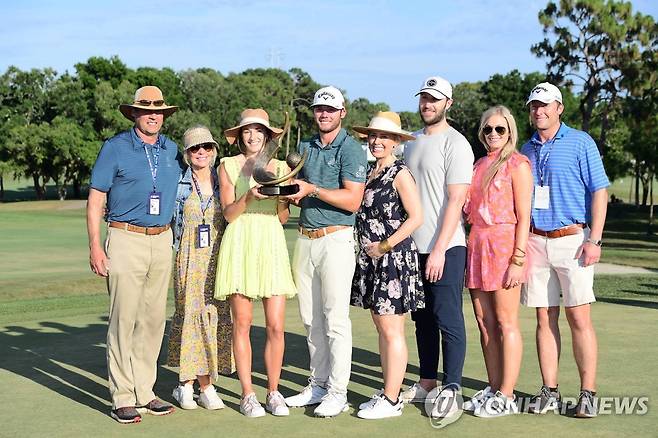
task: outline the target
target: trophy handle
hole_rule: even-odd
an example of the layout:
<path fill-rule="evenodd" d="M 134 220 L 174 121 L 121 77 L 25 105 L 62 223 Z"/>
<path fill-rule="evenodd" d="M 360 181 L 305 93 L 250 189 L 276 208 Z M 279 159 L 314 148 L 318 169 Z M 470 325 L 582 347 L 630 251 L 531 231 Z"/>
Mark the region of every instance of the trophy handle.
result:
<path fill-rule="evenodd" d="M 285 112 L 285 122 L 283 132 L 277 140 L 270 140 L 259 153 L 255 159 L 253 172 L 252 176 L 257 183 L 263 185 L 275 185 L 285 181 L 291 178 L 301 170 L 305 162 L 308 152 L 306 151 L 297 165 L 287 174 L 281 177 L 277 177 L 270 172 L 266 170 L 266 166 L 275 155 L 279 149 L 283 138 L 290 129 L 290 121 L 288 112 Z"/>

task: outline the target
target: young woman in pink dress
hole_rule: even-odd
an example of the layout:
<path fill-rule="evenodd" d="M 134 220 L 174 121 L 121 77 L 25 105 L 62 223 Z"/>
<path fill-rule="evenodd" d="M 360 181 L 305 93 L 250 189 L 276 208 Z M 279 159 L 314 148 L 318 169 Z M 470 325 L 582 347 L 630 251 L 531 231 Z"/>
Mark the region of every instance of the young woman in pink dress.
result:
<path fill-rule="evenodd" d="M 522 342 L 518 321 L 518 313 L 521 285 L 526 279 L 526 246 L 529 232 L 532 188 L 532 178 L 530 164 L 527 158 L 515 150 L 518 136 L 515 120 L 509 110 L 503 106 L 496 106 L 485 111 L 481 118 L 478 137 L 489 153 L 475 163 L 472 183 L 464 210 L 471 225 L 469 236 L 466 275 L 466 284 L 470 291 L 474 311 L 480 332 L 480 337 L 488 378 L 488 386 L 464 404 L 464 409 L 472 411 L 478 417 L 496 417 L 516 412 L 515 397 L 513 393 L 520 368 L 522 353 Z"/>

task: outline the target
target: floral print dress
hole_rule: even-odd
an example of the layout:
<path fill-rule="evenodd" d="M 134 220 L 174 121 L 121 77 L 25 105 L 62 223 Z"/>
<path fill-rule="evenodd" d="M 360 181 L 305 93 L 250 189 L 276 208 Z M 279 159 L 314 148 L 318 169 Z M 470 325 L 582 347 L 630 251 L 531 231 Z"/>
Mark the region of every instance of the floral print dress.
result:
<path fill-rule="evenodd" d="M 396 175 L 403 169 L 409 170 L 399 159 L 366 184 L 363 202 L 356 216 L 356 230 L 359 246 L 356 268 L 352 284 L 351 305 L 371 309 L 373 313 L 380 315 L 393 314 L 402 314 L 426 307 L 419 264 L 417 248 L 411 237 L 407 237 L 379 259 L 370 258 L 365 251 L 365 246 L 370 243 L 382 241 L 393 234 L 406 221 L 407 215 L 398 193 L 393 184 Z M 370 166 L 369 173 L 374 172 L 374 165 Z"/>

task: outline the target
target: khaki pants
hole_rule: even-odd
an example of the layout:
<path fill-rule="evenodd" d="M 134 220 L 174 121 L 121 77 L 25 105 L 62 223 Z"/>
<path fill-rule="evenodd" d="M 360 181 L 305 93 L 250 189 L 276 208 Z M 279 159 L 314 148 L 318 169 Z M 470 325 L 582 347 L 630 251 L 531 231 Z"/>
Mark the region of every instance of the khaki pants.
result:
<path fill-rule="evenodd" d="M 109 228 L 105 245 L 109 261 L 108 291 L 110 296 L 109 317 L 107 340 L 107 357 L 109 385 L 113 408 L 144 405 L 156 397 L 153 391 L 157 373 L 157 361 L 164 333 L 167 292 L 171 274 L 172 244 L 172 231 L 168 230 L 158 235 L 149 236 L 115 228 Z"/>
<path fill-rule="evenodd" d="M 298 298 L 301 318 L 306 330 L 310 359 L 310 372 L 312 381 L 335 393 L 346 394 L 351 370 L 352 336 L 349 315 L 351 285 L 356 263 L 355 254 L 355 245 L 352 228 L 347 228 L 313 240 L 300 234 L 296 243 L 293 260 L 293 273 L 298 292 Z"/>

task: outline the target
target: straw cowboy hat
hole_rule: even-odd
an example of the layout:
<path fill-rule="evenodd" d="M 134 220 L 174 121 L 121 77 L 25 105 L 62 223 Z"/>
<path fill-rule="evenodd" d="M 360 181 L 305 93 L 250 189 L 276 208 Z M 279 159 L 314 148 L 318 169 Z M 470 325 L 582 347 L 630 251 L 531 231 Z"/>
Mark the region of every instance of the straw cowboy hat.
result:
<path fill-rule="evenodd" d="M 283 133 L 283 129 L 270 126 L 269 117 L 268 113 L 264 110 L 260 108 L 255 109 L 245 109 L 241 114 L 240 121 L 237 126 L 225 130 L 224 134 L 229 144 L 235 144 L 241 128 L 247 125 L 256 123 L 261 125 L 270 131 L 273 139 L 278 138 Z"/>
<path fill-rule="evenodd" d="M 400 141 L 407 141 L 416 139 L 411 134 L 401 129 L 401 121 L 399 116 L 396 112 L 379 112 L 371 119 L 369 124 L 367 127 L 359 126 L 354 126 L 352 129 L 356 132 L 365 136 L 369 135 L 372 132 L 382 132 L 392 134 L 399 136 Z"/>
<path fill-rule="evenodd" d="M 174 113 L 179 108 L 175 106 L 170 106 L 165 104 L 162 92 L 157 86 L 145 86 L 140 88 L 135 92 L 134 101 L 132 104 L 121 104 L 119 107 L 120 112 L 129 120 L 134 121 L 132 114 L 132 108 L 138 109 L 153 110 L 162 111 L 163 115 L 167 117 Z"/>

